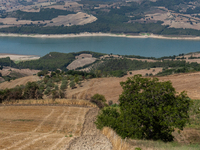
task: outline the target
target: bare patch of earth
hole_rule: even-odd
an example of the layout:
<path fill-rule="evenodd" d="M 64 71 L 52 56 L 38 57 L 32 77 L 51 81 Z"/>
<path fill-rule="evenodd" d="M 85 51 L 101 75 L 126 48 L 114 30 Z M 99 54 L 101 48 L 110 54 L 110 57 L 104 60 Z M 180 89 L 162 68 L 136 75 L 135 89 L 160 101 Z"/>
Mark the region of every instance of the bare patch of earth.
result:
<path fill-rule="evenodd" d="M 87 14 L 88 13 L 79 12 L 75 14 L 63 15 L 57 17 L 52 19 L 52 20 L 37 21 L 25 20 L 17 20 L 17 18 L 0 18 L 0 22 L 4 24 L 5 25 L 0 25 L 0 28 L 15 26 L 18 26 L 28 24 L 48 24 L 45 26 L 60 26 L 62 25 L 67 26 L 78 25 L 82 25 L 86 24 L 91 23 L 97 20 L 97 18 L 95 16 Z"/>
<path fill-rule="evenodd" d="M 16 61 L 33 60 L 38 59 L 41 57 L 34 55 L 23 55 L 11 54 L 7 54 L 1 53 L 0 56 L 0 58 L 3 58 L 10 57 L 11 60 Z"/>
<path fill-rule="evenodd" d="M 62 25 L 67 26 L 78 25 L 82 25 L 86 24 L 91 23 L 97 20 L 97 18 L 92 15 L 88 15 L 87 13 L 78 12 L 77 14 L 71 14 L 64 16 L 58 16 L 57 18 L 53 18 L 51 21 L 54 23 L 47 23 L 47 26 L 58 26 Z"/>
<path fill-rule="evenodd" d="M 146 22 L 157 21 L 162 21 L 165 22 L 161 25 L 169 25 L 170 28 L 182 28 L 184 29 L 189 28 L 193 29 L 200 30 L 200 18 L 195 17 L 191 15 L 187 14 L 174 13 L 174 12 L 162 7 L 158 8 L 166 11 L 164 12 L 150 14 L 146 14 L 144 19 L 140 19 L 140 21 Z"/>
<path fill-rule="evenodd" d="M 78 56 L 76 56 L 76 60 L 75 60 L 67 66 L 67 69 L 71 70 L 75 69 L 79 67 L 82 67 L 88 64 L 90 64 L 96 61 L 96 58 L 92 57 L 92 55 L 90 54 L 81 54 Z"/>
<path fill-rule="evenodd" d="M 70 142 L 69 146 L 68 146 L 67 150 L 75 150 L 79 149 L 84 150 L 92 150 L 90 149 L 97 150 L 112 150 L 112 145 L 108 139 L 98 130 L 97 129 L 95 124 L 94 123 L 95 119 L 96 121 L 96 117 L 98 114 L 98 109 L 90 109 L 87 113 L 85 117 L 85 121 L 83 125 L 82 136 L 79 137 Z"/>
<path fill-rule="evenodd" d="M 5 27 L 6 24 L 7 28 L 9 26 L 15 26 L 19 25 L 32 24 L 30 23 L 37 24 L 41 24 L 37 22 L 39 21 L 24 20 L 18 20 L 17 22 L 17 18 L 0 18 L 0 22 L 1 22 L 5 25 L 0 25 L 0 28 Z M 48 23 L 45 21 L 43 22 L 41 23 Z"/>
<path fill-rule="evenodd" d="M 16 72 L 25 76 L 30 76 L 34 74 L 36 74 L 41 70 L 37 70 L 23 69 L 19 69 L 8 67 L 4 67 L 1 71 L 0 69 L 0 74 L 1 72 L 3 76 L 5 76 L 9 75 L 14 72 Z"/>

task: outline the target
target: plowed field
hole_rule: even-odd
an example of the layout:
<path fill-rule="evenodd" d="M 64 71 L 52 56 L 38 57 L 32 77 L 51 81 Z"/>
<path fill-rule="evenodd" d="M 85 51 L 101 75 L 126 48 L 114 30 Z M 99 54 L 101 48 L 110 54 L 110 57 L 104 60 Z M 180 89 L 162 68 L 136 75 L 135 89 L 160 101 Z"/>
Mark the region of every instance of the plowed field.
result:
<path fill-rule="evenodd" d="M 66 149 L 70 141 L 72 141 L 76 137 L 80 137 L 86 113 L 90 108 L 79 107 L 57 106 L 1 106 L 0 109 L 0 149 L 3 150 L 34 150 L 42 150 L 46 149 L 51 150 Z"/>

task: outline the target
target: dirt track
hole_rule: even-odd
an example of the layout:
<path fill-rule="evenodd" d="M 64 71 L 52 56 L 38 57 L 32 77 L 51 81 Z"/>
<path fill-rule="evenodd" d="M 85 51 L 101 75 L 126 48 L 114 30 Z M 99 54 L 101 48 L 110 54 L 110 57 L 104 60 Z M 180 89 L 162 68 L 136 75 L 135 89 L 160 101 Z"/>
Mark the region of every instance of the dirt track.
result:
<path fill-rule="evenodd" d="M 96 129 L 96 127 L 94 123 L 96 117 L 98 113 L 98 110 L 94 108 L 95 109 L 90 109 L 87 113 L 85 117 L 86 119 L 84 123 L 82 132 L 81 134 L 82 136 L 77 138 L 70 142 L 69 147 L 68 146 L 67 150 L 79 150 L 77 149 L 84 150 L 112 150 L 112 145 L 106 137 L 100 133 L 100 131 Z"/>
<path fill-rule="evenodd" d="M 103 136 L 99 134 L 96 134 L 97 130 L 93 127 L 95 127 L 91 119 L 95 120 L 94 118 L 98 112 L 97 108 L 87 112 L 92 108 L 78 107 L 54 106 L 2 106 L 0 109 L 1 110 L 0 117 L 0 149 L 5 150 L 12 150 L 16 149 L 21 150 L 23 149 L 27 150 L 40 149 L 48 149 L 52 150 L 56 149 L 66 149 L 74 144 L 82 150 L 84 145 L 83 143 L 89 143 L 86 145 L 89 145 L 88 149 L 91 149 L 94 141 L 90 139 L 96 139 L 96 146 L 102 149 L 109 150 L 108 147 L 112 146 L 107 139 Z M 88 138 L 83 137 L 79 138 L 80 136 L 85 135 L 85 131 L 87 134 Z M 98 143 L 98 141 L 105 143 L 103 145 Z M 105 145 L 109 145 L 106 148 Z M 94 132 L 95 134 L 90 135 Z M 87 131 L 92 131 L 88 133 Z M 105 148 L 101 147 L 104 146 Z"/>

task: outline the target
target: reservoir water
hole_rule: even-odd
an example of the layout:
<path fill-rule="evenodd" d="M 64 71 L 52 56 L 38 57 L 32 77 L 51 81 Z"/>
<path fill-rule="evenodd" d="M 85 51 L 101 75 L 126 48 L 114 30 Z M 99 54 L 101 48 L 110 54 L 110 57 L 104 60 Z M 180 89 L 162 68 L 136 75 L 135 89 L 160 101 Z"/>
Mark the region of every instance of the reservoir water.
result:
<path fill-rule="evenodd" d="M 141 38 L 135 38 L 113 37 L 86 37 L 64 38 L 35 38 L 27 37 L 29 38 L 21 37 L 0 37 L 0 53 L 24 54 L 36 55 L 43 56 L 50 52 L 62 52 L 66 53 L 73 52 L 86 51 L 84 50 L 111 54 L 109 53 L 124 55 L 134 55 L 158 57 L 167 56 L 177 55 L 183 53 L 195 52 L 200 51 L 200 41 L 190 40 L 171 40 L 163 39 Z"/>

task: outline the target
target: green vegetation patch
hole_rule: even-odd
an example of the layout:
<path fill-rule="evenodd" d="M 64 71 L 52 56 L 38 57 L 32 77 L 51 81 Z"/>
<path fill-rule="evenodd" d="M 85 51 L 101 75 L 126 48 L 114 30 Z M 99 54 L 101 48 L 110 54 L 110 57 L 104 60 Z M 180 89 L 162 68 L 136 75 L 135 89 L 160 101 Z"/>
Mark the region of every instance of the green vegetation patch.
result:
<path fill-rule="evenodd" d="M 191 128 L 200 129 L 200 100 L 192 100 L 192 104 L 193 103 L 190 108 L 189 112 L 190 118 L 190 124 L 187 125 L 188 128 Z"/>
<path fill-rule="evenodd" d="M 16 65 L 18 69 L 19 68 L 25 68 L 41 70 L 47 70 L 54 71 L 58 69 L 64 70 L 64 71 L 68 70 L 66 68 L 74 59 L 75 61 L 75 56 L 77 56 L 84 53 L 89 54 L 90 54 L 94 57 L 98 57 L 97 58 L 102 56 L 105 54 L 93 52 L 87 51 L 81 51 L 83 52 L 71 53 L 67 53 L 51 52 L 48 54 L 44 56 L 37 60 L 26 61 L 24 62 L 20 62 Z"/>
<path fill-rule="evenodd" d="M 7 58 L 0 58 L 0 66 L 5 66 L 16 67 L 16 63 L 15 65 L 14 61 L 11 60 L 10 57 L 5 57 Z"/>
<path fill-rule="evenodd" d="M 35 120 L 32 119 L 15 119 L 11 121 L 17 121 L 26 122 L 30 122 Z"/>
<path fill-rule="evenodd" d="M 59 15 L 63 15 L 74 14 L 76 13 L 70 11 L 57 9 L 51 8 L 52 9 L 46 8 L 47 9 L 42 8 L 41 7 L 40 12 L 24 12 L 20 10 L 17 10 L 13 15 L 13 17 L 17 18 L 19 20 L 28 20 L 35 21 L 39 20 L 37 21 L 46 20 L 50 20 L 59 16 Z"/>
<path fill-rule="evenodd" d="M 50 96 L 54 101 L 57 98 L 64 98 L 65 96 L 65 91 L 68 87 L 69 84 L 72 89 L 78 86 L 82 87 L 81 86 L 81 84 L 84 79 L 88 79 L 96 77 L 95 74 L 83 72 L 81 71 L 75 71 L 71 70 L 66 72 L 58 70 L 49 74 L 49 72 L 44 70 L 45 71 L 42 71 L 38 72 L 38 76 L 44 76 L 42 80 L 35 82 L 29 82 L 25 85 L 17 86 L 13 88 L 9 89 L 0 90 L 0 103 L 4 102 L 14 101 L 22 99 L 42 99 L 44 95 Z"/>

